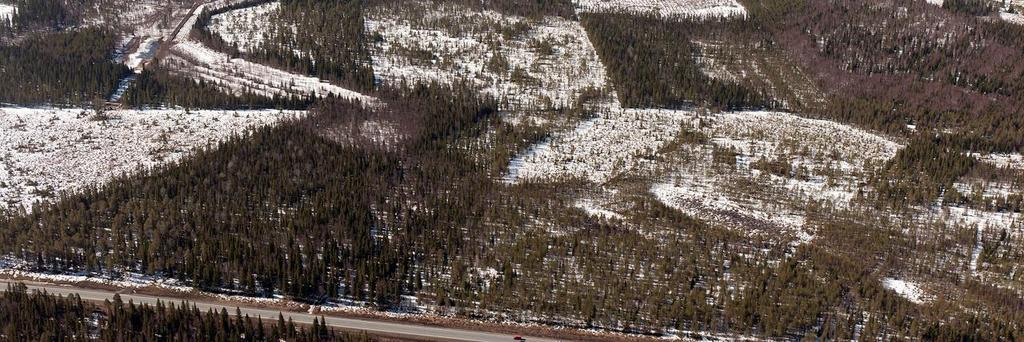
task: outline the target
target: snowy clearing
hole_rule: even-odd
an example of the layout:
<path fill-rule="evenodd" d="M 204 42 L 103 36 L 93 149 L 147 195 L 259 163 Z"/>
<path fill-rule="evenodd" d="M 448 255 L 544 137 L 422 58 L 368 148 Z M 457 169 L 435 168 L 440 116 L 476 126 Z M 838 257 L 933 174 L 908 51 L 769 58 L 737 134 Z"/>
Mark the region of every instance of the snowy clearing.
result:
<path fill-rule="evenodd" d="M 116 176 L 180 159 L 190 152 L 251 128 L 274 123 L 283 118 L 302 115 L 302 112 L 283 112 L 274 110 L 242 111 L 126 110 L 109 112 L 107 118 L 97 118 L 91 110 L 76 109 L 24 108 L 0 108 L 0 155 L 0 208 L 31 207 L 35 201 L 51 199 L 61 191 L 75 191 L 91 185 L 99 185 Z"/>
<path fill-rule="evenodd" d="M 511 161 L 505 181 L 509 183 L 556 181 L 566 179 L 584 179 L 597 184 L 603 184 L 620 176 L 637 176 L 651 180 L 647 188 L 654 197 L 668 206 L 693 216 L 731 228 L 770 234 L 789 232 L 799 242 L 806 242 L 814 238 L 805 228 L 804 209 L 809 201 L 827 202 L 838 208 L 845 208 L 854 200 L 871 165 L 877 165 L 893 157 L 902 146 L 887 138 L 849 126 L 829 121 L 803 118 L 792 114 L 776 112 L 738 112 L 714 114 L 697 111 L 680 111 L 628 109 L 606 109 L 593 119 L 585 121 L 575 128 L 536 145 Z M 576 205 L 592 216 L 612 216 L 583 199 Z M 785 170 L 769 172 L 765 165 L 783 164 Z M 684 134 L 694 141 L 678 141 Z"/>
<path fill-rule="evenodd" d="M 594 200 L 590 199 L 580 199 L 575 203 L 575 207 L 584 211 L 589 216 L 601 219 L 618 220 L 623 220 L 625 217 L 621 214 L 615 212 L 611 210 L 604 208 L 601 204 Z"/>
<path fill-rule="evenodd" d="M 772 234 L 785 231 L 792 233 L 800 244 L 813 238 L 805 227 L 804 211 L 809 201 L 826 202 L 837 208 L 847 208 L 861 187 L 860 182 L 867 177 L 866 165 L 881 163 L 895 155 L 901 145 L 884 137 L 831 121 L 809 119 L 786 113 L 770 112 L 735 112 L 703 115 L 695 119 L 694 131 L 704 135 L 708 141 L 703 144 L 685 144 L 673 155 L 675 160 L 664 168 L 668 170 L 662 181 L 651 186 L 651 193 L 660 201 L 687 214 L 734 229 L 738 228 Z"/>
<path fill-rule="evenodd" d="M 145 63 L 155 57 L 156 52 L 160 45 L 161 37 L 149 37 L 139 45 L 139 48 L 133 53 L 126 57 L 124 64 L 134 71 L 136 73 L 141 73 Z"/>
<path fill-rule="evenodd" d="M 1024 170 L 1024 155 L 1019 154 L 1003 153 L 986 154 L 972 153 L 970 155 L 976 158 L 980 161 L 1001 168 L 1006 168 Z"/>
<path fill-rule="evenodd" d="M 261 46 L 266 39 L 266 31 L 262 29 L 270 26 L 270 17 L 280 9 L 280 2 L 272 2 L 231 11 L 213 16 L 209 26 L 210 32 L 217 35 L 227 43 L 234 45 L 241 51 L 250 52 Z"/>
<path fill-rule="evenodd" d="M 1020 25 L 1024 25 L 1024 15 L 1017 13 L 999 12 L 999 17 L 1003 20 L 1010 23 Z"/>
<path fill-rule="evenodd" d="M 555 17 L 547 17 L 535 22 L 523 17 L 509 16 L 491 11 L 476 11 L 456 6 L 432 6 L 417 2 L 402 3 L 401 8 L 383 6 L 369 10 L 366 23 L 368 34 L 377 38 L 371 48 L 373 66 L 378 78 L 388 83 L 397 84 L 403 81 L 416 82 L 440 82 L 449 84 L 464 80 L 468 81 L 483 93 L 493 96 L 514 109 L 529 109 L 570 106 L 588 89 L 604 90 L 608 84 L 605 69 L 581 25 L 577 22 Z"/>
<path fill-rule="evenodd" d="M 726 18 L 733 17 L 746 17 L 747 13 L 746 9 L 735 0 L 573 0 L 581 12 L 620 12 L 636 14 L 655 14 L 666 17 Z"/>
<path fill-rule="evenodd" d="M 924 302 L 924 292 L 916 283 L 893 278 L 884 278 L 882 281 L 884 287 L 893 291 L 908 300 L 916 304 L 920 304 Z"/>
<path fill-rule="evenodd" d="M 598 117 L 585 121 L 573 130 L 557 135 L 550 141 L 535 146 L 512 161 L 505 180 L 510 183 L 578 178 L 588 180 L 594 183 L 603 183 L 621 175 L 653 170 L 656 164 L 655 157 L 658 151 L 673 140 L 680 131 L 683 120 L 690 116 L 691 112 L 649 109 L 609 109 L 599 113 Z"/>

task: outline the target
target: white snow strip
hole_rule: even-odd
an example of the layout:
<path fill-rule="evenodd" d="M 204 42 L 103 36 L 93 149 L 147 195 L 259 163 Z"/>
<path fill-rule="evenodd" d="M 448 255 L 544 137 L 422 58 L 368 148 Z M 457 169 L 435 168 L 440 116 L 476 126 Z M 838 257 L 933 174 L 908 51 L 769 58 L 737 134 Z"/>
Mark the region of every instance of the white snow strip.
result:
<path fill-rule="evenodd" d="M 708 221 L 724 224 L 729 228 L 752 229 L 772 232 L 785 231 L 792 231 L 804 243 L 812 238 L 807 234 L 800 235 L 800 228 L 804 225 L 805 219 L 802 213 L 782 206 L 751 199 L 742 200 L 731 196 L 725 191 L 720 190 L 722 185 L 696 179 L 677 179 L 671 183 L 656 184 L 651 188 L 651 192 L 659 201 L 688 215 Z"/>
<path fill-rule="evenodd" d="M 1020 170 L 1024 170 L 1024 155 L 1013 153 L 997 153 L 989 154 L 971 153 L 970 155 L 976 158 L 980 161 L 1001 168 L 1007 168 Z"/>
<path fill-rule="evenodd" d="M 897 294 L 914 303 L 919 304 L 923 303 L 925 296 L 924 292 L 919 285 L 913 282 L 892 278 L 883 278 L 883 286 L 897 293 Z"/>
<path fill-rule="evenodd" d="M 110 112 L 108 119 L 96 118 L 91 110 L 78 109 L 26 108 L 0 108 L 0 204 L 0 208 L 30 207 L 37 201 L 51 200 L 57 192 L 78 190 L 91 185 L 99 185 L 116 176 L 180 159 L 194 150 L 217 142 L 231 135 L 241 133 L 250 128 L 275 123 L 282 118 L 303 115 L 303 112 L 294 112 L 270 110 L 246 111 L 123 110 Z"/>
<path fill-rule="evenodd" d="M 1003 20 L 1010 23 L 1020 25 L 1024 25 L 1024 15 L 1018 13 L 1014 13 L 1000 12 L 999 17 Z"/>
<path fill-rule="evenodd" d="M 665 17 L 725 18 L 736 17 L 746 17 L 747 13 L 746 9 L 735 0 L 574 0 L 579 10 L 583 12 L 604 12 L 638 14 L 655 14 Z"/>
<path fill-rule="evenodd" d="M 575 202 L 575 207 L 580 209 L 587 213 L 590 216 L 603 219 L 611 219 L 620 220 L 624 219 L 624 216 L 620 214 L 610 210 L 602 208 L 600 205 L 593 200 L 587 199 L 582 199 Z"/>

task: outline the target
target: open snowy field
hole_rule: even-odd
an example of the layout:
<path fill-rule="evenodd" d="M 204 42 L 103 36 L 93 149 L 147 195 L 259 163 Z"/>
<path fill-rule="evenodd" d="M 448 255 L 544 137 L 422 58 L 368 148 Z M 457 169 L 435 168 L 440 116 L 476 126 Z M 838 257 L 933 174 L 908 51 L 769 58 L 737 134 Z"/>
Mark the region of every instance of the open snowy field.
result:
<path fill-rule="evenodd" d="M 91 185 L 99 185 L 118 175 L 180 159 L 191 151 L 211 144 L 254 127 L 271 124 L 283 118 L 302 115 L 302 112 L 283 112 L 274 110 L 242 111 L 126 110 L 109 112 L 106 119 L 95 117 L 91 110 L 76 109 L 28 108 L 0 108 L 0 165 L 0 208 L 12 208 L 22 205 L 29 207 L 36 201 L 49 199 L 62 191 L 73 191 Z"/>
<path fill-rule="evenodd" d="M 578 22 L 556 17 L 547 17 L 535 22 L 524 17 L 510 16 L 491 11 L 475 11 L 455 6 L 430 6 L 417 2 L 402 2 L 401 8 L 385 6 L 369 9 L 367 24 L 367 33 L 375 38 L 371 49 L 373 64 L 377 76 L 385 82 L 395 84 L 403 81 L 452 83 L 465 80 L 485 93 L 507 103 L 507 108 L 528 109 L 571 106 L 581 94 L 589 89 L 604 90 L 608 85 L 605 69 L 582 26 Z"/>
<path fill-rule="evenodd" d="M 686 17 L 709 18 L 743 17 L 747 15 L 746 9 L 735 0 L 573 0 L 581 12 L 610 12 L 642 14 L 655 14 L 665 17 Z"/>

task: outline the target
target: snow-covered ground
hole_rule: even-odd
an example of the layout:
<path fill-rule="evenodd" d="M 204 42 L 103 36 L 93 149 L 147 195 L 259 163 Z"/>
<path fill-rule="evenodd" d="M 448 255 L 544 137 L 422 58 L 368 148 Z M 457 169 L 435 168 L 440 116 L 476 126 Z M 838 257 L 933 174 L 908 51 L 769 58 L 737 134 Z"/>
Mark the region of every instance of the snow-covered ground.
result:
<path fill-rule="evenodd" d="M 584 211 L 588 215 L 596 218 L 613 220 L 621 220 L 625 218 L 623 215 L 609 209 L 607 209 L 600 203 L 592 199 L 580 199 L 575 203 L 575 207 Z"/>
<path fill-rule="evenodd" d="M 918 284 L 908 281 L 892 278 L 885 278 L 882 280 L 883 286 L 895 292 L 906 299 L 914 303 L 919 304 L 923 303 L 925 298 L 925 294 Z"/>
<path fill-rule="evenodd" d="M 47 200 L 60 191 L 74 191 L 90 185 L 99 185 L 116 176 L 180 159 L 190 152 L 251 128 L 272 123 L 284 118 L 303 114 L 299 112 L 284 112 L 272 110 L 246 111 L 123 110 L 110 112 L 107 119 L 96 118 L 91 110 L 76 109 L 26 108 L 0 108 L 0 165 L 0 208 L 12 208 L 21 205 L 29 207 L 37 200 Z"/>
<path fill-rule="evenodd" d="M 980 161 L 1001 168 L 1009 168 L 1013 169 L 1024 170 L 1024 155 L 1019 154 L 1007 153 L 984 154 L 972 153 L 971 155 Z"/>
<path fill-rule="evenodd" d="M 536 145 L 512 161 L 505 179 L 508 183 L 556 181 L 560 179 L 576 178 L 602 184 L 622 175 L 650 178 L 649 190 L 659 201 L 693 216 L 732 228 L 775 233 L 786 231 L 804 243 L 812 238 L 805 228 L 804 208 L 809 201 L 823 201 L 840 208 L 846 207 L 855 197 L 867 175 L 867 166 L 880 164 L 894 156 L 901 145 L 885 137 L 835 122 L 803 118 L 792 114 L 775 112 L 738 112 L 714 114 L 695 111 L 679 111 L 631 109 L 609 109 L 569 131 L 555 134 L 551 139 Z M 795 175 L 776 175 L 757 169 L 758 161 L 777 161 L 780 157 L 791 165 Z M 581 199 L 577 206 L 594 216 L 613 216 L 594 205 L 593 199 Z M 700 144 L 675 142 L 683 131 L 704 136 L 706 141 Z M 715 163 L 715 150 L 727 150 L 735 154 L 735 164 Z"/>
<path fill-rule="evenodd" d="M 271 18 L 280 8 L 280 2 L 270 2 L 264 4 L 226 12 L 213 16 L 208 29 L 228 43 L 234 45 L 241 51 L 250 51 L 261 46 L 267 38 L 265 29 L 271 25 Z"/>
<path fill-rule="evenodd" d="M 790 231 L 801 241 L 805 242 L 811 238 L 805 228 L 804 210 L 808 201 L 823 201 L 836 208 L 845 208 L 854 199 L 862 181 L 867 177 L 865 166 L 871 164 L 877 165 L 891 158 L 901 146 L 890 139 L 846 125 L 824 120 L 809 119 L 786 113 L 770 112 L 736 112 L 707 115 L 699 118 L 698 130 L 710 140 L 708 145 L 683 147 L 682 161 L 672 167 L 665 180 L 652 186 L 651 191 L 661 202 L 694 216 L 738 228 L 773 231 Z M 790 170 L 786 175 L 774 174 L 758 169 L 759 161 L 781 161 L 787 162 Z M 715 149 L 735 152 L 736 165 L 715 166 L 713 155 Z"/>
<path fill-rule="evenodd" d="M 251 62 L 238 58 L 234 58 L 205 46 L 201 43 L 190 38 L 189 30 L 183 29 L 174 39 L 174 45 L 170 50 L 170 55 L 163 61 L 163 65 L 178 74 L 199 81 L 206 81 L 232 93 L 240 93 L 247 92 L 271 97 L 275 95 L 324 96 L 331 94 L 337 97 L 355 100 L 365 103 L 376 103 L 376 99 L 351 90 L 331 84 L 317 78 L 298 74 Z M 185 24 L 186 29 L 193 27 L 204 9 L 209 10 L 230 4 L 232 1 L 223 1 L 213 4 L 203 4 Z"/>
<path fill-rule="evenodd" d="M 573 0 L 581 12 L 618 12 L 640 14 L 656 14 L 666 17 L 686 17 L 709 18 L 736 17 L 745 17 L 747 13 L 745 8 L 735 0 Z"/>
<path fill-rule="evenodd" d="M 16 13 L 17 9 L 14 5 L 4 3 L 0 3 L 0 22 L 7 22 L 11 21 L 13 17 Z"/>
<path fill-rule="evenodd" d="M 916 219 L 919 224 L 927 226 L 934 222 L 940 222 L 950 226 L 957 226 L 975 229 L 975 243 L 970 252 L 970 260 L 969 267 L 972 272 L 976 274 L 979 264 L 980 255 L 983 249 L 981 236 L 988 230 L 998 231 L 1003 229 L 1013 232 L 1020 232 L 1024 227 L 1024 220 L 1020 213 L 1008 212 L 993 212 L 968 208 L 944 206 L 935 206 L 920 211 Z"/>
<path fill-rule="evenodd" d="M 569 106 L 587 89 L 604 89 L 608 84 L 605 69 L 581 25 L 577 22 L 557 17 L 547 17 L 535 22 L 526 18 L 506 15 L 491 11 L 476 11 L 452 5 L 432 6 L 417 2 L 403 2 L 400 8 L 384 6 L 370 9 L 366 23 L 368 35 L 377 37 L 371 49 L 373 64 L 377 77 L 388 83 L 396 84 L 402 81 L 452 83 L 458 81 L 468 81 L 486 94 L 491 95 L 508 104 L 507 108 L 537 108 Z"/>
<path fill-rule="evenodd" d="M 527 181 L 539 181 L 575 178 L 585 179 L 595 183 L 604 183 L 620 175 L 640 173 L 653 170 L 656 165 L 655 157 L 662 147 L 673 141 L 680 131 L 682 122 L 693 114 L 686 111 L 647 109 L 616 109 L 612 108 L 600 112 L 597 117 L 584 122 L 574 129 L 557 135 L 550 141 L 535 146 L 511 162 L 505 181 L 512 183 Z"/>
<path fill-rule="evenodd" d="M 137 50 L 125 58 L 124 64 L 130 68 L 136 73 L 141 73 L 145 63 L 155 57 L 156 52 L 160 45 L 161 37 L 149 37 L 142 41 Z"/>
<path fill-rule="evenodd" d="M 1001 19 L 1007 22 L 1014 24 L 1020 25 L 1024 25 L 1024 15 L 1019 13 L 1015 13 L 1001 12 L 999 15 Z"/>

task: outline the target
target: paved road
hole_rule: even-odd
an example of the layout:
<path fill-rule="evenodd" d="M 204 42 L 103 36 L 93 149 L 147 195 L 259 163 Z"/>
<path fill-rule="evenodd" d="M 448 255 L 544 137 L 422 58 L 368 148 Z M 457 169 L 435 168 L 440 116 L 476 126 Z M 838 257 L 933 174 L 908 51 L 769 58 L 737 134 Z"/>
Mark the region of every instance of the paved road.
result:
<path fill-rule="evenodd" d="M 362 319 L 353 319 L 325 316 L 327 326 L 348 330 L 361 330 L 370 333 L 379 333 L 417 338 L 456 341 L 513 341 L 511 335 L 455 329 L 434 327 L 387 321 L 377 321 Z M 101 301 L 113 298 L 115 291 L 86 289 L 68 286 L 34 283 L 27 283 L 29 290 L 44 290 L 51 294 L 66 296 L 72 294 L 78 294 L 83 300 L 94 301 Z M 276 319 L 280 313 L 287 319 L 291 318 L 297 323 L 312 324 L 313 319 L 319 316 L 295 312 L 286 312 L 248 307 L 239 307 L 243 315 L 268 319 Z M 120 293 L 121 298 L 125 302 L 131 301 L 137 304 L 144 304 L 155 305 L 158 300 L 166 302 L 180 303 L 182 299 L 170 297 L 157 297 L 144 295 Z M 188 301 L 204 312 L 210 309 L 219 311 L 223 308 L 234 315 L 235 307 L 213 303 Z M 0 289 L 6 289 L 11 282 L 0 279 Z M 528 337 L 527 341 L 555 341 L 547 339 Z"/>

